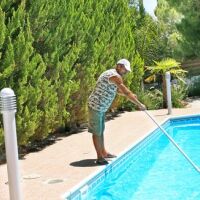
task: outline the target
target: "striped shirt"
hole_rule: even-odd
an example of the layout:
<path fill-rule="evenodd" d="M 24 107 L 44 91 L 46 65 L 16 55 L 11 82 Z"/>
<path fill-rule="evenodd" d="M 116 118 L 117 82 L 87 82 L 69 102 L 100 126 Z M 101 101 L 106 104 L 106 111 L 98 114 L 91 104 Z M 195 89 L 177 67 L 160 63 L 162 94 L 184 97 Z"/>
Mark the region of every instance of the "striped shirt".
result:
<path fill-rule="evenodd" d="M 89 101 L 88 103 L 90 108 L 91 108 L 94 110 L 102 112 L 106 112 L 111 105 L 114 99 L 117 92 L 117 85 L 109 81 L 109 78 L 115 76 L 121 76 L 117 73 L 116 69 L 111 69 L 106 71 L 101 74 L 97 81 L 97 83 L 93 91 L 89 97 Z"/>

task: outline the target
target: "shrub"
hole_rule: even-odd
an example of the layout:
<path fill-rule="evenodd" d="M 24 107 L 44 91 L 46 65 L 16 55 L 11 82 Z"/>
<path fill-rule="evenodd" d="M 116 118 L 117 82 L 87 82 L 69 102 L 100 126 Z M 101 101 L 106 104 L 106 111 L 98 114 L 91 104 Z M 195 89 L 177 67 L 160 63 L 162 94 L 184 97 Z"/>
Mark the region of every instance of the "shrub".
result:
<path fill-rule="evenodd" d="M 192 80 L 190 84 L 189 85 L 188 92 L 188 96 L 192 97 L 195 96 L 200 96 L 200 76 L 195 76 Z"/>
<path fill-rule="evenodd" d="M 162 102 L 163 96 L 161 91 L 157 89 L 152 90 L 143 92 L 141 92 L 138 96 L 138 97 L 142 103 L 146 105 L 147 109 L 151 109 L 150 110 L 162 108 Z"/>
<path fill-rule="evenodd" d="M 180 108 L 184 107 L 185 103 L 182 101 L 186 98 L 188 89 L 186 83 L 182 82 L 183 81 L 178 81 L 177 84 L 172 84 L 171 90 L 172 102 L 172 106 L 176 108 Z"/>

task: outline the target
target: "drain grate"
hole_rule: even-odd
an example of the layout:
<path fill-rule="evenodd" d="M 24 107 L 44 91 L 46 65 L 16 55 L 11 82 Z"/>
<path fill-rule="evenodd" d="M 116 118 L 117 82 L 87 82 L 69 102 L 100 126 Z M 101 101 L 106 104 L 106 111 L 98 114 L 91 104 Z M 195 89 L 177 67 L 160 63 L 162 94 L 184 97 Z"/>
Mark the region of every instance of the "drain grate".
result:
<path fill-rule="evenodd" d="M 31 174 L 23 176 L 23 179 L 36 179 L 42 177 L 38 174 Z"/>
<path fill-rule="evenodd" d="M 44 182 L 47 184 L 55 184 L 60 183 L 65 181 L 61 179 L 50 179 Z"/>

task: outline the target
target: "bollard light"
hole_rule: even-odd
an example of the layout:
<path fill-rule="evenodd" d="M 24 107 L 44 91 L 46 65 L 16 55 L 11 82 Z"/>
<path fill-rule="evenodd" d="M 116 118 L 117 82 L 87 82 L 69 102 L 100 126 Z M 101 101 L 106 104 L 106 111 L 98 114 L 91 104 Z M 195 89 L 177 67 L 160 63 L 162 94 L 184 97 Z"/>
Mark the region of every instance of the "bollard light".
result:
<path fill-rule="evenodd" d="M 20 175 L 19 171 L 18 154 L 17 140 L 16 129 L 15 115 L 16 111 L 16 97 L 13 90 L 9 88 L 5 88 L 1 90 L 0 95 L 0 110 L 3 115 L 3 121 L 4 133 L 6 152 L 7 167 L 8 175 L 9 192 L 10 196 L 10 200 L 22 200 L 22 194 L 20 184 Z"/>
<path fill-rule="evenodd" d="M 1 113 L 13 111 L 16 112 L 16 97 L 13 90 L 9 88 L 5 88 L 1 90 L 0 95 L 0 105 Z"/>

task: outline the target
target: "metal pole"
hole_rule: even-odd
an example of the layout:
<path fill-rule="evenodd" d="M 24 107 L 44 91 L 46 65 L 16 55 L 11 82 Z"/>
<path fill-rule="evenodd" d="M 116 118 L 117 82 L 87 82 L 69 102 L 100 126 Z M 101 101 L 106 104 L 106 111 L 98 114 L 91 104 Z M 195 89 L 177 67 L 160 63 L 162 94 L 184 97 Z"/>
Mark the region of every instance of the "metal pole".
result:
<path fill-rule="evenodd" d="M 200 169 L 199 168 L 188 156 L 179 146 L 166 131 L 162 128 L 150 113 L 146 110 L 144 110 L 144 111 L 160 129 L 167 137 L 171 142 L 179 151 L 186 159 L 194 168 L 196 170 L 199 172 L 200 172 Z"/>
<path fill-rule="evenodd" d="M 166 72 L 165 74 L 166 82 L 167 95 L 167 99 L 168 111 L 169 116 L 172 112 L 172 108 L 171 93 L 171 79 L 170 72 Z"/>
<path fill-rule="evenodd" d="M 10 200 L 22 200 L 22 194 L 20 184 L 20 175 L 19 171 L 18 154 L 17 142 L 16 127 L 15 117 L 16 109 L 16 98 L 14 93 L 12 89 L 8 88 L 5 88 L 1 90 L 0 95 L 0 109 L 3 116 L 4 138 L 5 136 L 6 157 L 7 162 L 8 180 L 9 188 Z"/>

